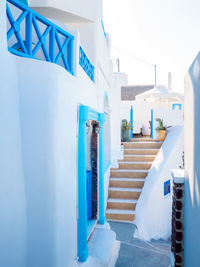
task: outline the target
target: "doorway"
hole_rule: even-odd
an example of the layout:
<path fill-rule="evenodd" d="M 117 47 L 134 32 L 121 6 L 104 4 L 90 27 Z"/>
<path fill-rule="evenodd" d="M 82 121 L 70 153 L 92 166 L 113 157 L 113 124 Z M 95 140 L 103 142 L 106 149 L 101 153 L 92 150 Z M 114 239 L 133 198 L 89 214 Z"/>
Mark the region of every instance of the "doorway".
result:
<path fill-rule="evenodd" d="M 98 216 L 98 135 L 97 131 L 98 127 L 99 127 L 98 122 L 91 120 L 87 122 L 87 236 L 89 240 L 89 238 L 97 222 Z"/>

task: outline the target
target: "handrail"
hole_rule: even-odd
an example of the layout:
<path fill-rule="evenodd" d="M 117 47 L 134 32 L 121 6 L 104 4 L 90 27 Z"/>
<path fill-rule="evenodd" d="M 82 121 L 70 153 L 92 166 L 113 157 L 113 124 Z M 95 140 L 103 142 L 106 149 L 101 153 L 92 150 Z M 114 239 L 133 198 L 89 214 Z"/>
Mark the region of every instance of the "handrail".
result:
<path fill-rule="evenodd" d="M 79 63 L 80 65 L 92 81 L 94 82 L 94 74 L 95 68 L 90 61 L 86 54 L 81 46 L 80 45 L 79 54 Z"/>
<path fill-rule="evenodd" d="M 7 18 L 10 24 L 10 27 L 7 32 L 8 50 L 12 53 L 19 56 L 40 59 L 37 55 L 38 51 L 42 52 L 44 56 L 44 60 L 50 62 L 61 65 L 71 74 L 74 75 L 73 70 L 73 44 L 74 36 L 64 30 L 58 26 L 36 12 L 18 0 L 7 0 L 7 6 L 6 10 L 7 14 Z M 13 14 L 13 8 L 17 8 L 21 13 L 15 20 Z M 9 46 L 9 41 L 13 35 L 16 39 L 17 44 Z M 37 39 L 37 43 L 33 43 L 34 36 L 33 36 L 33 31 L 35 31 Z M 46 29 L 41 29 L 40 24 L 44 28 Z M 23 35 L 25 36 L 23 39 Z"/>

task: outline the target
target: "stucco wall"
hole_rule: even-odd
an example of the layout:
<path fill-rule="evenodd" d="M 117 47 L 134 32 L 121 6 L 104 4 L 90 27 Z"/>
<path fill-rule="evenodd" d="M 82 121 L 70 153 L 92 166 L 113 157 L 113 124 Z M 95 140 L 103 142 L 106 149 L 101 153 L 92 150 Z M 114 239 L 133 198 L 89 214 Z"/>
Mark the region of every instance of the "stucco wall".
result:
<path fill-rule="evenodd" d="M 195 59 L 188 72 L 185 79 L 185 101 L 184 105 L 185 109 L 184 113 L 185 123 L 185 179 L 184 220 L 184 266 L 188 267 L 192 266 L 197 267 L 199 266 L 199 248 L 198 244 L 200 243 L 199 227 L 200 223 L 200 157 L 200 140 L 199 136 L 200 128 L 200 55 L 199 53 L 196 59 Z"/>
<path fill-rule="evenodd" d="M 122 73 L 114 73 L 112 79 L 111 101 L 111 146 L 113 153 L 113 157 L 118 154 L 120 155 L 119 153 L 121 150 L 121 128 L 120 109 L 121 89 L 121 85 L 125 85 L 128 83 L 128 79 L 126 74 Z"/>
<path fill-rule="evenodd" d="M 142 125 L 142 131 L 144 135 L 150 135 L 150 126 L 149 121 L 151 121 L 151 109 L 155 110 L 154 114 L 154 118 L 158 118 L 156 117 L 159 116 L 164 119 L 164 123 L 168 125 L 166 126 L 172 125 L 170 126 L 178 125 L 182 124 L 183 120 L 183 110 L 179 111 L 179 110 L 172 111 L 172 108 L 173 102 L 156 102 L 134 101 L 121 101 L 120 114 L 121 121 L 122 119 L 126 119 L 130 122 L 130 114 L 131 104 L 133 107 L 133 125 L 134 127 L 134 123 L 138 124 L 138 123 Z M 157 134 L 155 131 L 155 136 L 157 139 Z M 134 132 L 134 128 L 133 127 L 133 132 Z M 157 123 L 155 124 L 153 125 L 157 125 Z"/>
<path fill-rule="evenodd" d="M 175 126 L 170 129 L 168 134 L 161 148 L 154 161 L 146 179 L 143 189 L 136 206 L 136 218 L 135 222 L 137 226 L 137 230 L 135 236 L 144 239 L 148 240 L 153 239 L 159 239 L 161 238 L 166 239 L 170 238 L 171 232 L 171 225 L 172 203 L 172 195 L 164 196 L 164 182 L 170 179 L 172 185 L 171 169 L 178 168 L 182 165 L 182 159 L 184 142 L 183 137 L 183 126 Z"/>
<path fill-rule="evenodd" d="M 26 192 L 27 222 L 27 242 L 26 249 L 28 266 L 56 266 L 71 265 L 76 255 L 76 234 L 77 230 L 76 225 L 76 189 L 77 185 L 76 168 L 76 151 L 77 147 L 76 136 L 77 106 L 74 94 L 68 93 L 73 90 L 73 85 L 74 78 L 62 68 L 52 64 L 29 59 L 17 58 L 17 65 L 19 81 L 20 95 L 20 110 L 21 132 L 23 164 Z M 34 68 L 34 72 L 29 71 Z"/>
<path fill-rule="evenodd" d="M 159 125 L 159 123 L 155 120 L 158 118 L 162 119 L 163 121 L 164 126 L 168 127 L 172 126 L 183 125 L 184 121 L 183 120 L 183 110 L 179 110 L 175 109 L 175 110 L 163 108 L 164 107 L 158 107 L 153 109 L 153 139 L 158 139 L 158 133 L 156 130 L 156 129 Z"/>
<path fill-rule="evenodd" d="M 75 77 L 68 73 L 65 69 L 58 65 L 39 60 L 17 57 L 7 52 L 5 5 L 5 0 L 0 2 L 0 30 L 2 37 L 0 43 L 0 71 L 2 75 L 0 82 L 0 92 L 1 146 L 0 154 L 1 186 L 1 198 L 2 212 L 0 233 L 1 237 L 0 242 L 0 266 L 7 267 L 47 266 L 54 267 L 72 266 L 77 256 L 77 166 L 78 106 L 82 104 L 87 105 L 99 112 L 104 112 L 105 91 L 110 101 L 112 91 L 111 86 L 110 52 L 104 35 L 96 33 L 95 37 L 97 42 L 103 42 L 101 55 L 94 55 L 98 59 L 102 57 L 98 62 L 95 84 L 90 79 L 79 64 L 79 47 L 81 36 L 79 32 L 74 31 L 75 38 L 74 47 L 74 67 Z M 109 175 L 109 169 L 105 175 L 105 202 L 107 196 Z M 102 47 L 99 43 L 98 50 Z"/>
<path fill-rule="evenodd" d="M 10 55 L 7 51 L 6 29 L 5 10 L 5 2 L 4 0 L 0 2 L 0 30 L 1 34 L 0 47 L 0 71 L 1 75 L 0 82 L 0 173 L 0 222 L 1 220 L 0 227 L 0 266 L 13 267 L 13 266 L 20 267 L 26 265 L 26 222 L 26 203 L 25 188 L 22 164 L 21 149 L 20 123 L 19 110 L 19 100 L 18 79 L 17 70 L 15 62 L 15 58 Z"/>
<path fill-rule="evenodd" d="M 61 21 L 66 22 L 78 22 L 82 21 L 83 22 L 96 21 L 98 17 L 101 17 L 102 11 L 102 1 L 96 0 L 89 0 L 85 1 L 79 0 L 72 0 L 74 1 L 66 0 L 28 0 L 29 5 L 34 8 L 38 7 L 37 8 L 36 10 L 43 14 L 50 13 L 51 13 L 54 18 L 56 19 L 60 18 Z M 73 17 L 73 15 L 77 16 L 78 17 Z M 60 12 L 58 11 L 63 11 L 65 12 Z"/>

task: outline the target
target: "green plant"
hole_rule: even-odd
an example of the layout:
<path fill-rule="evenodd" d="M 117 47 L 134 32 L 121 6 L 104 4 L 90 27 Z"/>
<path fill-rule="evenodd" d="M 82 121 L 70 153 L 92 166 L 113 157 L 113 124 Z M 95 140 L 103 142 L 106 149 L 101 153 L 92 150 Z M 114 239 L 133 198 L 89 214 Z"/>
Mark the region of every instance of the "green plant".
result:
<path fill-rule="evenodd" d="M 128 122 L 125 120 L 122 121 L 122 127 L 121 125 L 122 130 L 130 130 L 134 128 L 131 126 L 131 122 Z"/>
<path fill-rule="evenodd" d="M 170 128 L 165 126 L 164 127 L 163 120 L 164 119 L 156 118 L 156 120 L 159 124 L 159 125 L 156 129 L 156 131 L 160 132 L 158 131 L 162 130 L 167 130 L 167 128 Z"/>

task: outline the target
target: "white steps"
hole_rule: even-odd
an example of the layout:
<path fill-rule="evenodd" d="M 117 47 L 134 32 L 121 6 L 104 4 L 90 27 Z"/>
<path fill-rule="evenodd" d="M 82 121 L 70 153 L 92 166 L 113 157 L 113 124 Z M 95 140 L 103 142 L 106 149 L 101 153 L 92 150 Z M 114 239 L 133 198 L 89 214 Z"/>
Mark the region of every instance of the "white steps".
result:
<path fill-rule="evenodd" d="M 112 209 L 107 209 L 107 219 L 111 220 L 128 221 L 133 221 L 135 217 L 135 212 L 130 210 L 126 210 Z"/>
<path fill-rule="evenodd" d="M 109 191 L 114 191 L 129 192 L 141 192 L 142 190 L 143 189 L 133 188 L 123 188 L 111 187 L 110 186 Z"/>
<path fill-rule="evenodd" d="M 136 213 L 132 210 L 127 210 L 113 209 L 109 209 L 108 208 L 107 213 L 112 214 L 118 213 L 121 214 L 134 214 Z"/>
<path fill-rule="evenodd" d="M 111 176 L 110 181 L 123 181 L 121 182 L 126 181 L 133 181 L 131 182 L 145 181 L 145 178 L 128 178 L 124 177 L 126 178 L 120 177 L 112 177 Z"/>
<path fill-rule="evenodd" d="M 147 176 L 148 172 L 148 170 L 139 170 L 123 169 L 114 169 L 112 170 L 111 171 L 111 177 L 116 177 L 133 178 L 145 178 Z"/>
<path fill-rule="evenodd" d="M 133 221 L 135 218 L 135 210 L 137 203 L 139 197 L 142 191 L 145 181 L 145 179 L 152 164 L 159 150 L 162 145 L 162 142 L 154 141 L 148 138 L 135 138 L 128 142 L 124 142 L 124 159 L 118 162 L 120 168 L 116 169 L 111 169 L 110 181 L 109 188 L 107 206 L 106 216 L 108 220 Z"/>
<path fill-rule="evenodd" d="M 135 199 L 126 199 L 116 198 L 118 199 L 113 198 L 109 198 L 108 201 L 107 205 L 107 209 L 111 209 L 126 210 L 135 210 L 136 204 L 137 204 L 137 200 Z"/>
<path fill-rule="evenodd" d="M 123 199 L 117 198 L 119 199 L 109 198 L 108 201 L 108 203 L 117 203 L 132 204 L 136 204 L 137 202 L 137 200 L 131 199 Z"/>
<path fill-rule="evenodd" d="M 124 154 L 126 155 L 130 154 L 128 155 L 140 155 L 138 154 L 142 155 L 140 154 L 145 155 L 157 155 L 157 154 L 159 150 L 159 148 L 125 148 L 124 150 Z"/>

